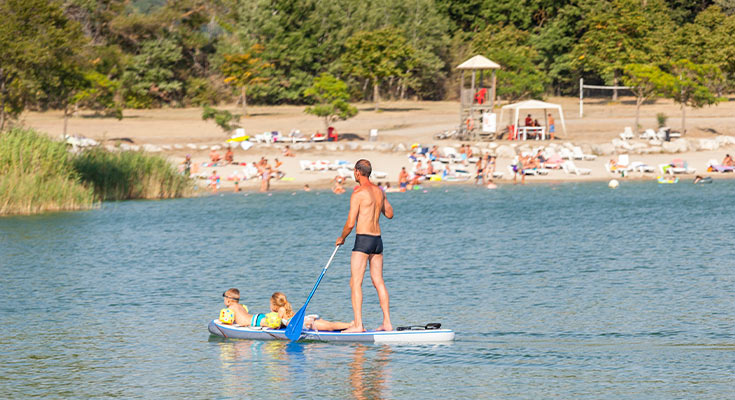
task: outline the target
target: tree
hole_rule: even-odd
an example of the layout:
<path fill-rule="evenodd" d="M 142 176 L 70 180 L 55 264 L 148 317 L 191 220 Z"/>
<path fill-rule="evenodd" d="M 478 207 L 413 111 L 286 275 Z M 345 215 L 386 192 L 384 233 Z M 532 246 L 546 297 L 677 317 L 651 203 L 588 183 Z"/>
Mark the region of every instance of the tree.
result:
<path fill-rule="evenodd" d="M 312 115 L 323 118 L 325 130 L 325 133 L 331 124 L 338 120 L 345 120 L 354 116 L 358 113 L 357 108 L 348 103 L 349 95 L 347 84 L 343 81 L 328 73 L 324 73 L 314 80 L 314 84 L 305 91 L 305 95 L 313 98 L 318 104 L 306 108 L 305 112 Z"/>
<path fill-rule="evenodd" d="M 682 133 L 686 134 L 686 107 L 700 108 L 706 105 L 715 104 L 723 100 L 713 93 L 708 86 L 708 80 L 722 80 L 722 73 L 718 67 L 710 64 L 696 64 L 686 59 L 682 59 L 672 64 L 672 72 L 675 78 L 672 82 L 668 89 L 669 96 L 677 103 L 681 104 L 682 116 Z"/>
<path fill-rule="evenodd" d="M 134 56 L 122 77 L 124 94 L 127 105 L 134 108 L 145 108 L 170 102 L 176 99 L 183 88 L 183 82 L 177 79 L 175 71 L 176 64 L 183 58 L 180 46 L 172 39 L 158 39 L 144 42 L 140 54 Z"/>
<path fill-rule="evenodd" d="M 247 106 L 247 89 L 249 85 L 268 80 L 263 75 L 266 69 L 271 68 L 272 64 L 266 62 L 258 56 L 264 51 L 262 45 L 254 44 L 247 53 L 225 55 L 221 70 L 225 77 L 224 82 L 240 88 L 243 108 L 243 116 L 248 117 Z"/>
<path fill-rule="evenodd" d="M 219 110 L 206 105 L 203 107 L 202 119 L 206 121 L 206 120 L 213 119 L 216 124 L 227 134 L 231 132 L 235 129 L 241 127 L 237 123 L 240 118 L 240 114 L 233 114 L 226 110 Z"/>
<path fill-rule="evenodd" d="M 594 72 L 607 82 L 617 86 L 620 74 L 624 66 L 631 63 L 647 63 L 662 59 L 663 50 L 661 32 L 665 31 L 669 26 L 666 8 L 659 0 L 647 0 L 642 4 L 640 0 L 593 0 L 583 3 L 583 14 L 579 26 L 584 32 L 573 50 L 573 65 L 583 72 Z M 617 100 L 617 90 L 613 90 L 613 100 Z"/>
<path fill-rule="evenodd" d="M 63 86 L 54 85 L 48 86 L 43 83 L 64 82 L 64 76 L 70 69 L 70 60 L 86 44 L 80 28 L 77 23 L 68 19 L 64 14 L 60 2 L 43 0 L 2 0 L 0 4 L 0 15 L 4 16 L 0 29 L 0 131 L 4 128 L 8 115 L 13 116 L 20 114 L 29 101 L 48 100 L 58 94 L 53 91 Z"/>
<path fill-rule="evenodd" d="M 391 77 L 401 76 L 404 72 L 400 67 L 411 57 L 413 50 L 406 40 L 401 31 L 395 28 L 386 28 L 374 31 L 359 32 L 347 41 L 345 52 L 341 59 L 346 72 L 350 75 L 360 78 L 369 79 L 373 85 L 373 98 L 375 111 L 379 111 L 379 102 L 380 98 L 379 87 L 382 80 Z"/>
<path fill-rule="evenodd" d="M 538 55 L 528 42 L 530 35 L 511 26 L 491 26 L 476 35 L 471 44 L 473 51 L 484 55 L 501 65 L 502 69 L 497 72 L 498 85 L 497 90 L 498 96 L 513 101 L 524 98 L 541 96 L 544 92 L 546 82 L 548 78 L 541 72 L 537 65 Z"/>
<path fill-rule="evenodd" d="M 639 122 L 640 107 L 645 101 L 654 97 L 665 93 L 668 88 L 672 87 L 674 78 L 672 75 L 661 70 L 658 66 L 645 64 L 627 64 L 624 69 L 623 81 L 626 86 L 630 86 L 633 92 L 636 96 L 636 108 L 635 127 L 636 133 L 638 132 Z"/>
<path fill-rule="evenodd" d="M 85 87 L 73 96 L 71 103 L 77 106 L 93 110 L 98 114 L 107 115 L 111 115 L 119 119 L 123 119 L 122 107 L 116 99 L 116 96 L 120 88 L 120 82 L 115 80 L 110 80 L 107 76 L 95 71 L 85 73 L 84 78 L 88 83 Z"/>

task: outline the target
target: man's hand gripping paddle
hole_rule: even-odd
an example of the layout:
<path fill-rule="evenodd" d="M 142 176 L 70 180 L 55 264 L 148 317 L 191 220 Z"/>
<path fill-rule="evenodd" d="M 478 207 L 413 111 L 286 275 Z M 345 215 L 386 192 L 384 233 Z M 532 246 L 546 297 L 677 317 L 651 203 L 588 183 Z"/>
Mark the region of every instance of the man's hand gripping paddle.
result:
<path fill-rule="evenodd" d="M 301 336 L 303 330 L 303 326 L 306 308 L 332 261 L 339 247 L 340 246 L 336 246 L 331 256 L 322 271 L 316 283 L 303 306 L 291 319 L 287 327 L 285 334 L 291 341 L 297 341 Z"/>

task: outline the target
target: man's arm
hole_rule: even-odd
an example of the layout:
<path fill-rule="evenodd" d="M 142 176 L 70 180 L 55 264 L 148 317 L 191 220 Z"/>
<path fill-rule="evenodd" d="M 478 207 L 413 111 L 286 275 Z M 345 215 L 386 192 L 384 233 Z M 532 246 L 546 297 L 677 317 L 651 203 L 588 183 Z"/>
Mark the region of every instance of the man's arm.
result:
<path fill-rule="evenodd" d="M 356 191 L 351 195 L 350 204 L 350 208 L 347 220 L 343 228 L 342 234 L 336 241 L 336 246 L 344 244 L 346 238 L 350 233 L 354 227 L 356 222 L 359 209 L 359 205 L 358 192 Z"/>
<path fill-rule="evenodd" d="M 384 192 L 384 195 L 383 193 L 384 198 L 383 209 L 381 210 L 385 216 L 389 219 L 392 219 L 394 214 L 393 209 L 387 198 L 387 197 Z"/>

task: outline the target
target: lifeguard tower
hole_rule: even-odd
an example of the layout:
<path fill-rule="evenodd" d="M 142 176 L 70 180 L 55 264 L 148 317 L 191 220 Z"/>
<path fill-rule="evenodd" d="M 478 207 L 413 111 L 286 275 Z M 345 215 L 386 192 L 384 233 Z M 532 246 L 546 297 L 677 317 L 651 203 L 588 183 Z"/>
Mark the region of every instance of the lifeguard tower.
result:
<path fill-rule="evenodd" d="M 461 71 L 460 86 L 460 125 L 458 130 L 460 138 L 466 140 L 494 140 L 497 130 L 497 123 L 496 116 L 493 111 L 496 89 L 496 70 L 501 68 L 500 65 L 480 55 L 476 55 L 456 67 Z M 471 71 L 470 87 L 466 87 L 465 72 Z M 487 78 L 486 69 L 491 71 L 490 83 L 483 80 Z"/>

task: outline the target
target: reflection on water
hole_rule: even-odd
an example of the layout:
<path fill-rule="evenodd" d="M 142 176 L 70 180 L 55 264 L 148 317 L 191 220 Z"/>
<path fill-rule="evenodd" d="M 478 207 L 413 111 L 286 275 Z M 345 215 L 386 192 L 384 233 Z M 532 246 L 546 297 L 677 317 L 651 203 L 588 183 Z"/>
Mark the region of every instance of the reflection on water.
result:
<path fill-rule="evenodd" d="M 338 367 L 332 367 L 321 379 L 326 379 L 325 386 L 333 384 L 345 387 L 340 381 L 349 384 L 349 391 L 346 397 L 362 400 L 391 398 L 389 388 L 391 347 L 384 345 L 318 343 L 294 343 L 283 341 L 272 341 L 224 340 L 212 337 L 209 341 L 218 345 L 222 375 L 221 395 L 225 397 L 253 397 L 270 393 L 279 398 L 288 398 L 305 394 L 316 397 L 324 393 L 317 389 L 308 390 L 304 387 L 299 387 L 296 383 L 310 380 L 308 368 L 324 368 L 330 360 L 322 357 L 334 358 L 328 355 L 329 346 L 341 346 L 340 358 L 344 358 Z"/>
<path fill-rule="evenodd" d="M 390 348 L 388 345 L 379 346 L 376 354 L 370 360 L 366 355 L 368 347 L 363 344 L 358 344 L 354 346 L 354 353 L 353 362 L 350 363 L 350 381 L 352 389 L 352 397 L 357 400 L 374 399 L 380 399 L 390 397 L 386 395 L 386 384 L 387 380 L 386 375 L 389 375 L 388 364 L 389 366 Z"/>

